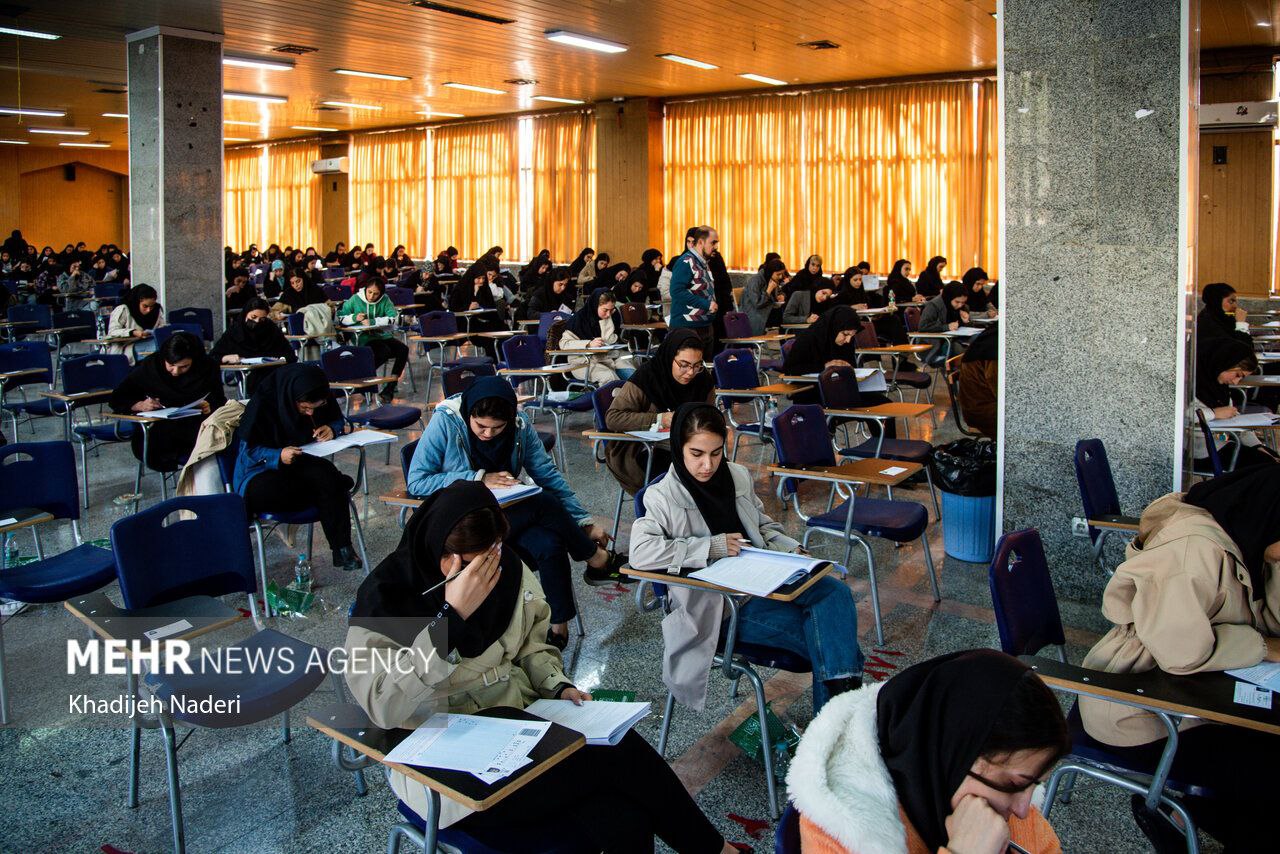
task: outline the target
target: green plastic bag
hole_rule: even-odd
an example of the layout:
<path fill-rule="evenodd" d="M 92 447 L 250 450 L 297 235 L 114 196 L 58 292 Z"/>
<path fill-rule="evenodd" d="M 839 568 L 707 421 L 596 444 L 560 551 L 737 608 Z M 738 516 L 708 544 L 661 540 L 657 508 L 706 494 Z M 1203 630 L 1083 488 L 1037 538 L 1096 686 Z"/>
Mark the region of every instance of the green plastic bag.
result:
<path fill-rule="evenodd" d="M 297 590 L 292 583 L 281 590 L 273 579 L 268 584 L 266 591 L 266 600 L 271 609 L 283 616 L 303 617 L 314 603 L 315 598 L 313 592 Z"/>
<path fill-rule="evenodd" d="M 636 695 L 635 691 L 625 690 L 615 690 L 597 689 L 590 692 L 594 701 L 609 702 L 634 702 Z"/>
<path fill-rule="evenodd" d="M 785 773 L 795 749 L 802 735 L 794 724 L 782 720 L 772 710 L 771 703 L 766 703 L 766 717 L 771 745 L 773 749 L 773 762 L 775 777 L 781 779 L 785 777 Z M 755 761 L 763 766 L 763 755 L 759 716 L 753 713 L 741 723 L 729 736 L 729 740 Z"/>

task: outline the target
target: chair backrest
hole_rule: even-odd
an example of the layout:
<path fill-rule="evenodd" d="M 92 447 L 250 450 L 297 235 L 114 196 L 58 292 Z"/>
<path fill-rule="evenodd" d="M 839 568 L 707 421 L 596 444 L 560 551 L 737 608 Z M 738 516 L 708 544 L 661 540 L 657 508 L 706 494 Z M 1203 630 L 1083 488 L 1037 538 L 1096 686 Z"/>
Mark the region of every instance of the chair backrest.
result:
<path fill-rule="evenodd" d="M 328 301 L 341 302 L 345 300 L 351 294 L 351 290 L 339 284 L 324 284 L 322 288 Z"/>
<path fill-rule="evenodd" d="M 781 357 L 783 361 L 787 358 L 795 343 L 796 338 L 791 338 L 782 342 L 780 349 Z"/>
<path fill-rule="evenodd" d="M 43 369 L 44 373 L 11 378 L 3 381 L 6 389 L 32 384 L 53 384 L 52 360 L 49 346 L 43 341 L 18 341 L 0 345 L 0 372 L 6 372 L 34 369 Z"/>
<path fill-rule="evenodd" d="M 212 310 L 208 308 L 188 307 L 170 311 L 167 316 L 168 322 L 172 325 L 193 325 L 198 326 L 200 330 L 198 334 L 206 341 L 213 341 L 214 335 L 214 322 Z"/>
<path fill-rule="evenodd" d="M 593 390 L 592 395 L 592 404 L 595 429 L 599 431 L 607 431 L 606 416 L 616 393 L 626 382 L 622 380 L 616 380 L 604 384 Z"/>
<path fill-rule="evenodd" d="M 88 327 L 87 332 L 92 333 L 96 327 L 95 313 L 87 309 L 74 309 L 54 313 L 52 320 L 52 328 Z M 64 341 L 69 340 L 70 336 L 64 334 Z"/>
<path fill-rule="evenodd" d="M 203 329 L 199 324 L 183 323 L 172 323 L 157 327 L 153 331 L 154 338 L 157 349 L 161 347 L 168 338 L 179 332 L 188 332 L 198 339 L 203 340 Z"/>
<path fill-rule="evenodd" d="M 326 267 L 323 272 L 323 277 L 325 281 L 336 280 L 340 280 L 345 277 L 346 273 L 342 267 L 338 266 L 339 267 Z"/>
<path fill-rule="evenodd" d="M 1214 437 L 1202 410 L 1196 409 L 1197 420 L 1204 439 L 1209 459 L 1214 477 L 1221 476 L 1224 471 Z"/>
<path fill-rule="evenodd" d="M 387 288 L 386 295 L 394 305 L 399 306 L 408 305 L 414 303 L 414 293 L 412 289 L 398 286 L 392 286 Z"/>
<path fill-rule="evenodd" d="M 759 374 L 753 351 L 747 348 L 733 348 L 722 351 L 713 358 L 713 368 L 716 387 L 722 389 L 745 389 L 756 388 L 759 384 Z"/>
<path fill-rule="evenodd" d="M 420 440 L 416 439 L 400 447 L 400 460 L 403 475 L 407 483 L 409 470 L 414 453 Z"/>
<path fill-rule="evenodd" d="M 1009 655 L 1034 655 L 1048 645 L 1065 646 L 1065 638 L 1059 610 L 1040 536 L 1037 530 L 1033 528 L 1004 534 L 997 543 L 995 555 L 989 567 L 989 581 L 995 617 L 1000 636 L 1002 650 Z"/>
<path fill-rule="evenodd" d="M 637 492 L 634 497 L 634 512 L 636 518 L 642 518 L 645 514 L 643 499 L 646 492 L 649 487 L 655 484 L 665 476 L 666 472 L 659 474 Z"/>
<path fill-rule="evenodd" d="M 459 330 L 456 316 L 450 311 L 431 311 L 418 316 L 418 327 L 421 335 L 431 337 L 442 336 L 456 334 Z"/>
<path fill-rule="evenodd" d="M 449 397 L 465 391 L 479 376 L 492 376 L 497 373 L 491 362 L 486 364 L 462 365 L 447 369 L 442 373 L 443 387 L 443 397 Z"/>
<path fill-rule="evenodd" d="M 746 313 L 738 311 L 730 311 L 723 314 L 723 320 L 726 338 L 740 338 L 751 337 L 752 333 L 750 318 Z"/>
<path fill-rule="evenodd" d="M 919 328 L 921 309 L 915 305 L 911 305 L 902 308 L 902 317 L 905 328 L 907 332 L 916 332 Z"/>
<path fill-rule="evenodd" d="M 51 514 L 56 518 L 78 520 L 80 516 L 79 487 L 74 451 L 69 441 L 52 441 L 10 444 L 0 447 L 0 515 L 22 508 L 37 508 Z"/>
<path fill-rule="evenodd" d="M 853 409 L 863 406 L 854 368 L 840 366 L 827 368 L 819 376 L 819 390 L 823 408 L 830 409 Z"/>
<path fill-rule="evenodd" d="M 570 315 L 563 312 L 555 311 L 550 312 L 543 312 L 539 317 L 539 322 L 537 336 L 544 341 L 547 339 L 549 330 L 552 324 L 559 318 L 563 318 L 567 321 Z"/>
<path fill-rule="evenodd" d="M 1119 515 L 1121 510 L 1118 494 L 1104 444 L 1100 439 L 1079 440 L 1075 446 L 1074 465 L 1086 518 L 1096 518 L 1107 515 Z"/>
<path fill-rule="evenodd" d="M 782 466 L 836 465 L 835 454 L 822 406 L 815 404 L 794 404 L 777 415 L 772 425 L 779 462 Z M 783 490 L 787 494 L 794 492 L 798 485 L 793 479 L 783 479 Z"/>
<path fill-rule="evenodd" d="M 20 304 L 8 307 L 7 315 L 8 321 L 34 321 L 40 329 L 52 328 L 52 307 L 48 305 L 31 303 L 33 304 Z"/>
<path fill-rule="evenodd" d="M 303 335 L 306 333 L 305 326 L 305 316 L 303 312 L 299 311 L 285 315 L 287 327 L 287 334 L 292 335 Z"/>
<path fill-rule="evenodd" d="M 373 351 L 368 347 L 360 347 L 347 345 L 331 349 L 321 354 L 321 363 L 323 371 L 331 382 L 355 381 L 373 377 L 375 372 L 375 363 Z"/>
<path fill-rule="evenodd" d="M 123 381 L 130 369 L 127 357 L 121 354 L 110 355 L 93 354 L 64 359 L 61 365 L 63 392 L 67 394 L 74 394 L 105 389 L 113 389 Z"/>
<path fill-rule="evenodd" d="M 780 818 L 775 831 L 775 854 L 801 854 L 800 815 L 793 804 L 788 803 L 786 809 Z"/>
<path fill-rule="evenodd" d="M 115 300 L 119 298 L 124 288 L 124 282 L 114 281 L 112 282 L 100 282 L 95 284 L 94 292 L 96 299 L 100 302 L 105 299 Z"/>
<path fill-rule="evenodd" d="M 218 495 L 182 496 L 167 500 L 114 523 L 109 531 L 124 605 L 128 609 L 154 606 L 194 595 L 220 596 L 235 593 L 254 593 L 256 589 L 255 571 L 248 533 L 248 518 L 243 498 L 233 492 Z M 180 511 L 194 514 L 194 518 L 180 518 Z"/>
<path fill-rule="evenodd" d="M 542 340 L 536 335 L 523 334 L 511 337 L 500 343 L 503 359 L 510 369 L 527 369 L 540 368 L 544 366 L 544 356 Z"/>
<path fill-rule="evenodd" d="M 649 311 L 646 305 L 642 303 L 623 303 L 620 307 L 622 323 L 627 324 L 642 324 L 648 322 L 649 316 Z"/>
<path fill-rule="evenodd" d="M 964 434 L 971 436 L 983 436 L 982 432 L 968 425 L 965 421 L 960 398 L 960 390 L 959 373 L 964 354 L 960 354 L 947 359 L 943 371 L 943 375 L 947 386 L 956 425 Z"/>
<path fill-rule="evenodd" d="M 855 335 L 854 343 L 855 347 L 864 349 L 879 347 L 880 343 L 875 327 L 870 321 L 864 321 Z"/>

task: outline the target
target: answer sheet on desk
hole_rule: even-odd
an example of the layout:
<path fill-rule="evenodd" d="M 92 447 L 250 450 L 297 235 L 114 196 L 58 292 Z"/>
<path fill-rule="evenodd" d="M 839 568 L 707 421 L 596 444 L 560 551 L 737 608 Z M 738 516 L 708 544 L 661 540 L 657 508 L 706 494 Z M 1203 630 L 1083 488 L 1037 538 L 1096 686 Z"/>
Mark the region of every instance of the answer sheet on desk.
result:
<path fill-rule="evenodd" d="M 322 442 L 314 442 L 300 447 L 303 452 L 313 456 L 322 457 L 328 456 L 347 448 L 393 441 L 397 440 L 395 434 L 372 430 L 361 430 L 346 434 Z"/>
<path fill-rule="evenodd" d="M 524 721 L 466 715 L 437 713 L 386 755 L 387 762 L 468 772 L 479 777 L 497 775 L 493 780 L 507 775 L 528 763 L 528 754 L 549 729 L 551 723 L 544 721 Z"/>

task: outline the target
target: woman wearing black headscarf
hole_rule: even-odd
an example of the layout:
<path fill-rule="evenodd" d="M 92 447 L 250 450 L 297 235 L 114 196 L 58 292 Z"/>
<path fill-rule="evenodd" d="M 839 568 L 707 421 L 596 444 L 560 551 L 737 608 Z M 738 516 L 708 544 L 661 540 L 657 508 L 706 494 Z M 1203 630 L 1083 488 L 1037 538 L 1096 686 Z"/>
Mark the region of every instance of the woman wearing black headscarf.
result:
<path fill-rule="evenodd" d="M 1243 379 L 1258 370 L 1258 362 L 1252 347 L 1229 337 L 1204 339 L 1198 343 L 1196 354 L 1196 376 L 1195 395 L 1190 414 L 1193 426 L 1193 458 L 1202 462 L 1207 460 L 1208 450 L 1202 431 L 1198 427 L 1195 417 L 1196 412 L 1202 412 L 1207 422 L 1232 418 L 1240 414 L 1229 391 Z M 1228 440 L 1215 440 L 1224 465 L 1234 459 L 1236 468 L 1259 464 L 1276 462 L 1276 457 L 1262 443 L 1253 431 L 1232 433 Z"/>
<path fill-rule="evenodd" d="M 449 293 L 448 310 L 454 313 L 490 309 L 482 314 L 470 316 L 469 322 L 459 317 L 459 327 L 475 332 L 501 331 L 507 328 L 498 315 L 497 304 L 489 284 L 488 269 L 484 263 L 476 262 L 466 269 Z M 493 338 L 474 336 L 469 339 L 473 346 L 483 350 L 490 358 L 496 358 L 496 346 Z"/>
<path fill-rule="evenodd" d="M 195 404 L 200 415 L 158 421 L 148 428 L 146 439 L 146 466 L 162 473 L 176 471 L 185 464 L 195 445 L 200 425 L 207 416 L 226 402 L 221 379 L 216 363 L 206 355 L 201 341 L 190 333 L 177 332 L 166 340 L 158 351 L 137 364 L 111 394 L 108 403 L 114 413 L 143 416 L 152 411 Z M 131 441 L 134 457 L 142 461 L 144 450 L 144 430 L 134 429 Z"/>
<path fill-rule="evenodd" d="M 265 300 L 255 297 L 247 302 L 240 316 L 231 322 L 210 351 L 209 357 L 218 364 L 237 364 L 246 359 L 254 358 L 282 359 L 294 363 L 298 357 L 278 325 L 269 317 L 269 306 Z M 246 382 L 247 391 L 251 394 L 272 369 L 249 370 Z"/>
<path fill-rule="evenodd" d="M 351 660 L 409 663 L 413 670 L 406 674 L 387 664 L 348 669 L 346 680 L 355 698 L 378 727 L 415 728 L 435 712 L 470 714 L 493 707 L 524 708 L 538 698 L 558 698 L 580 703 L 592 699 L 568 680 L 558 651 L 544 641 L 551 616 L 541 588 L 512 548 L 503 547 L 509 524 L 489 491 L 475 482 L 458 482 L 428 497 L 409 520 L 398 547 L 360 586 L 345 643 Z M 584 746 L 539 777 L 536 786 L 527 786 L 476 815 L 455 801 L 442 799 L 439 826 L 455 828 L 505 850 L 492 836 L 497 828 L 507 840 L 557 824 L 557 837 L 578 842 L 586 849 L 608 851 L 651 850 L 655 836 L 677 851 L 699 854 L 734 853 L 703 814 L 665 761 L 633 730 L 615 746 Z M 429 814 L 425 789 L 394 770 L 388 779 L 397 796 L 420 816 Z M 497 672 L 501 678 L 480 678 Z"/>
<path fill-rule="evenodd" d="M 1233 338 L 1252 347 L 1252 339 L 1248 331 L 1247 314 L 1239 305 L 1235 289 L 1228 284 L 1219 282 L 1209 284 L 1204 287 L 1201 296 L 1204 306 L 1197 316 L 1196 331 L 1197 340 L 1202 341 L 1215 338 Z"/>
<path fill-rule="evenodd" d="M 645 361 L 616 393 L 606 416 L 606 426 L 611 431 L 620 432 L 670 429 L 674 412 L 681 404 L 691 402 L 713 402 L 715 382 L 703 366 L 704 346 L 697 332 L 688 328 L 671 330 L 650 359 Z M 645 445 L 634 442 L 611 442 L 606 444 L 605 456 L 609 470 L 627 492 L 633 494 L 645 485 L 646 459 Z M 665 470 L 671 460 L 669 450 L 655 445 L 652 449 L 652 462 L 648 469 L 651 476 Z"/>
<path fill-rule="evenodd" d="M 132 359 L 155 351 L 155 345 L 151 338 L 153 330 L 165 324 L 163 307 L 158 303 L 158 295 L 154 288 L 146 284 L 139 284 L 131 287 L 123 293 L 120 304 L 109 315 L 107 338 L 136 338 L 136 343 L 109 344 L 108 352 L 114 354 L 126 354 Z"/>
<path fill-rule="evenodd" d="M 1141 516 L 1138 535 L 1104 590 L 1102 613 L 1114 626 L 1085 657 L 1083 667 L 1114 673 L 1139 673 L 1157 669 L 1177 675 L 1251 667 L 1265 661 L 1280 661 L 1280 502 L 1280 467 L 1267 465 L 1238 470 L 1194 485 L 1188 492 L 1167 494 L 1149 505 Z M 1276 761 L 1280 759 L 1280 737 L 1189 718 L 1182 722 L 1172 774 L 1215 793 L 1214 799 L 1182 798 L 1197 823 L 1232 851 L 1270 851 L 1270 843 L 1257 837 L 1257 822 L 1275 814 L 1280 803 L 1273 780 Z M 1165 744 L 1166 730 L 1154 715 L 1138 709 L 1082 697 L 1078 703 L 1086 732 L 1129 758 L 1153 767 Z M 1165 822 L 1145 822 L 1140 798 L 1132 807 L 1150 837 Z M 1157 850 L 1169 850 L 1155 838 Z M 1185 851 L 1181 835 L 1173 833 Z"/>
<path fill-rule="evenodd" d="M 961 282 L 951 282 L 944 286 L 942 292 L 925 303 L 920 316 L 919 331 L 927 333 L 941 333 L 955 330 L 968 323 L 969 317 L 967 306 L 970 290 Z M 938 340 L 924 359 L 930 364 L 939 364 L 952 349 L 945 340 Z"/>
<path fill-rule="evenodd" d="M 584 299 L 589 296 L 595 291 L 605 287 L 616 294 L 619 288 L 624 288 L 631 273 L 631 265 L 625 262 L 610 265 L 601 271 L 584 291 Z"/>
<path fill-rule="evenodd" d="M 944 284 L 940 273 L 947 263 L 947 258 L 940 256 L 933 256 L 928 262 L 920 274 L 915 284 L 916 293 L 928 299 L 932 298 L 941 293 Z"/>
<path fill-rule="evenodd" d="M 318 285 L 308 280 L 301 269 L 295 269 L 289 272 L 286 286 L 277 301 L 288 306 L 290 313 L 297 312 L 310 305 L 326 303 L 327 299 L 323 289 Z"/>
<path fill-rule="evenodd" d="M 579 271 L 576 281 L 580 291 L 588 294 L 593 287 L 593 283 L 611 265 L 611 259 L 608 253 L 601 252 L 597 255 Z"/>
<path fill-rule="evenodd" d="M 894 264 L 886 282 L 886 297 L 891 293 L 895 302 L 900 304 L 913 302 L 917 303 L 924 302 L 925 297 L 917 292 L 915 285 L 907 277 L 911 274 L 912 265 L 908 259 L 898 259 Z"/>
<path fill-rule="evenodd" d="M 644 496 L 645 515 L 632 523 L 630 565 L 643 570 L 697 569 L 737 554 L 745 547 L 781 552 L 799 552 L 800 543 L 784 534 L 783 527 L 764 513 L 749 470 L 723 458 L 728 429 L 724 416 L 714 404 L 687 403 L 676 409 L 671 428 L 672 464 L 662 479 L 649 487 Z M 737 637 L 740 642 L 781 646 L 813 663 L 813 708 L 818 712 L 830 697 L 861 687 L 864 660 L 857 639 L 857 609 L 850 588 L 832 576 L 817 581 L 791 602 L 752 597 L 740 610 Z M 674 586 L 670 590 L 673 618 L 664 625 L 664 681 L 679 703 L 699 710 L 705 707 L 707 680 L 723 620 L 728 617 L 721 595 Z"/>
<path fill-rule="evenodd" d="M 560 341 L 560 350 L 575 350 L 611 347 L 621 344 L 622 320 L 614 293 L 607 291 L 597 291 L 589 296 L 583 306 L 569 318 Z M 569 363 L 574 367 L 572 374 L 575 379 L 588 381 L 597 386 L 619 379 L 623 371 L 628 377 L 634 368 L 625 348 L 607 354 L 588 355 L 571 359 Z"/>
<path fill-rule="evenodd" d="M 790 280 L 784 287 L 784 293 L 788 299 L 798 291 L 808 291 L 812 293 L 822 289 L 835 290 L 835 286 L 828 277 L 824 276 L 822 266 L 823 262 L 821 256 L 815 254 L 808 257 L 803 267 L 794 274 Z"/>
<path fill-rule="evenodd" d="M 1028 666 L 995 650 L 972 650 L 938 657 L 910 667 L 883 683 L 835 697 L 811 723 L 799 745 L 787 777 L 788 794 L 800 815 L 801 848 L 807 852 L 897 852 L 929 854 L 943 850 L 960 854 L 1005 854 L 1013 843 L 1032 854 L 1060 853 L 1062 847 L 1048 822 L 1031 803 L 1036 784 L 1070 748 L 1068 728 L 1054 694 Z"/>
<path fill-rule="evenodd" d="M 962 283 L 965 287 L 968 298 L 967 307 L 970 314 L 995 317 L 996 311 L 990 300 L 986 287 L 989 281 L 986 271 L 981 268 L 975 267 L 966 271 L 962 279 Z"/>
<path fill-rule="evenodd" d="M 530 262 L 520 269 L 518 275 L 520 294 L 526 298 L 532 293 L 543 286 L 553 266 L 549 256 L 549 250 L 542 250 L 542 252 L 535 256 Z"/>
<path fill-rule="evenodd" d="M 433 311 L 444 311 L 445 288 L 435 269 L 421 269 L 416 271 L 411 280 L 414 290 L 414 302 L 424 307 L 415 311 L 418 315 Z M 439 262 L 433 262 L 434 267 Z"/>
<path fill-rule="evenodd" d="M 663 252 L 656 248 L 649 248 L 643 252 L 640 264 L 634 269 L 633 274 L 638 273 L 643 279 L 650 296 L 656 302 L 659 297 L 659 281 L 663 267 Z"/>
<path fill-rule="evenodd" d="M 524 319 L 538 319 L 544 312 L 565 311 L 572 314 L 572 307 L 576 301 L 576 289 L 566 267 L 556 267 L 548 274 L 547 280 L 541 289 L 533 293 L 525 305 Z"/>
<path fill-rule="evenodd" d="M 618 303 L 626 303 L 647 304 L 650 298 L 649 286 L 645 277 L 645 269 L 643 265 L 630 271 L 624 279 L 616 282 L 612 291 Z"/>
<path fill-rule="evenodd" d="M 569 274 L 575 280 L 583 268 L 591 264 L 594 257 L 594 250 L 590 247 L 584 247 L 575 259 L 571 263 L 568 268 Z"/>
<path fill-rule="evenodd" d="M 294 512 L 316 507 L 324 534 L 331 548 L 334 566 L 347 571 L 361 569 L 361 562 L 352 549 L 348 494 L 354 482 L 326 458 L 309 455 L 300 448 L 314 441 L 326 441 L 343 432 L 344 419 L 322 370 L 312 365 L 295 364 L 275 369 L 260 383 L 244 412 L 235 436 L 239 443 L 232 488 L 244 498 L 249 512 Z"/>
<path fill-rule="evenodd" d="M 797 335 L 784 360 L 783 372 L 788 375 L 818 374 L 828 367 L 855 367 L 857 363 L 857 351 L 853 341 L 861 325 L 855 311 L 847 306 L 837 305 Z M 818 394 L 816 389 L 793 399 L 799 403 L 818 403 Z"/>

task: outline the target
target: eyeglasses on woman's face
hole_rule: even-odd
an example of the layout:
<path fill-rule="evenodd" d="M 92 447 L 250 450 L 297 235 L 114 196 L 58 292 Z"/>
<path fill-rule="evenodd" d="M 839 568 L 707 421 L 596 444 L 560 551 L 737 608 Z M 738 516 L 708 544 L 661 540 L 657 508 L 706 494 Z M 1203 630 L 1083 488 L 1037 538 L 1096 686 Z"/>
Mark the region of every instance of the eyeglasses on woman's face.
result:
<path fill-rule="evenodd" d="M 705 368 L 701 360 L 692 362 L 677 357 L 673 363 L 674 370 L 680 374 L 693 376 L 697 374 Z"/>

